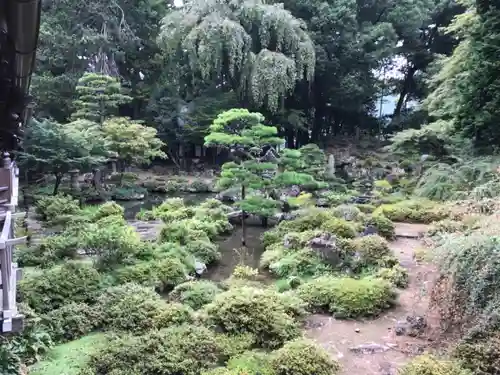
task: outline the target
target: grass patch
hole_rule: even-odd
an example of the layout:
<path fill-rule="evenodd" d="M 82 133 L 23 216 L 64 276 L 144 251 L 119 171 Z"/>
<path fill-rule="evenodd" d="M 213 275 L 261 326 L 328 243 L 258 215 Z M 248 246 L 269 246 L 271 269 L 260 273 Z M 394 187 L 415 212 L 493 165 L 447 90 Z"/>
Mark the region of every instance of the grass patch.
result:
<path fill-rule="evenodd" d="M 84 366 L 88 360 L 90 355 L 96 351 L 104 347 L 107 341 L 106 336 L 102 333 L 85 336 L 77 340 L 56 346 L 50 352 L 47 358 L 30 367 L 29 371 L 30 375 L 77 375 Z"/>

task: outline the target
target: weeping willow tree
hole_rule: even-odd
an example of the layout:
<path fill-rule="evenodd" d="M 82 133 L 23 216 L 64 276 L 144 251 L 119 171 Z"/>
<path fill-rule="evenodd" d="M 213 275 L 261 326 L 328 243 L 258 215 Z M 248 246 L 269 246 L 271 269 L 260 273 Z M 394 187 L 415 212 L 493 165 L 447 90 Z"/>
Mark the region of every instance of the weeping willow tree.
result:
<path fill-rule="evenodd" d="M 305 22 L 295 18 L 280 4 L 267 5 L 261 0 L 195 0 L 170 13 L 163 19 L 158 42 L 169 56 L 180 61 L 187 59 L 193 77 L 201 78 L 203 82 L 217 81 L 237 91 L 241 96 L 250 100 L 257 106 L 276 112 L 282 105 L 285 98 L 290 95 L 299 81 L 311 82 L 314 76 L 315 58 L 314 45 L 306 30 Z"/>

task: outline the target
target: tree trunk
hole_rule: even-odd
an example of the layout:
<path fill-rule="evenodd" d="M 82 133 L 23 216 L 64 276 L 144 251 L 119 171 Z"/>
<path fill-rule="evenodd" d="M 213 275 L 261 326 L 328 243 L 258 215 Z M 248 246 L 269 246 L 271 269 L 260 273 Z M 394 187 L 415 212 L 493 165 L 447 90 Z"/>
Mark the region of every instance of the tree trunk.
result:
<path fill-rule="evenodd" d="M 413 66 L 409 68 L 404 80 L 403 87 L 401 92 L 397 103 L 393 113 L 393 119 L 394 119 L 398 118 L 401 114 L 401 112 L 407 96 L 410 91 L 412 82 L 413 82 L 413 78 L 416 72 L 415 66 L 414 68 Z"/>
<path fill-rule="evenodd" d="M 56 178 L 53 193 L 54 196 L 58 194 L 59 189 L 62 179 L 63 175 L 59 173 L 56 173 L 55 176 Z"/>
<path fill-rule="evenodd" d="M 242 210 L 241 215 L 242 215 L 241 218 L 242 234 L 241 241 L 242 246 L 245 247 L 246 245 L 246 235 L 245 218 L 246 214 L 244 210 Z M 241 187 L 241 199 L 244 200 L 245 198 L 245 187 L 243 184 Z"/>

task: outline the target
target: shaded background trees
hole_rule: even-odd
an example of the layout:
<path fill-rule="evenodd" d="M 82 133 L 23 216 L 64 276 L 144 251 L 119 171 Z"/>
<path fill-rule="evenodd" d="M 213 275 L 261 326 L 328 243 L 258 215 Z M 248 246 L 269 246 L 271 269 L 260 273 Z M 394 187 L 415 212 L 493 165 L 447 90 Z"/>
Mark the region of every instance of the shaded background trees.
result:
<path fill-rule="evenodd" d="M 124 0 L 91 1 L 76 5 L 66 1 L 48 2 L 44 5 L 38 59 L 38 73 L 34 78 L 33 93 L 37 99 L 36 116 L 67 122 L 79 106 L 77 86 L 90 72 L 112 76 L 120 82 L 121 93 L 130 99 L 119 102 L 117 115 L 145 121 L 156 128 L 161 139 L 168 144 L 170 159 L 175 161 L 192 145 L 202 145 L 210 123 L 219 112 L 238 107 L 261 112 L 270 124 L 275 125 L 290 147 L 299 147 L 310 142 L 325 142 L 340 136 L 389 134 L 440 120 L 456 119 L 453 126 L 460 134 L 477 139 L 477 147 L 489 142 L 491 134 L 495 134 L 495 74 L 498 69 L 489 62 L 498 41 L 497 9 L 493 6 L 462 0 L 364 0 L 316 1 L 292 0 L 285 4 L 220 0 L 202 2 L 198 0 L 177 4 L 146 0 L 133 4 Z M 455 77 L 458 64 L 462 64 L 470 83 L 459 85 Z M 451 101 L 463 109 L 458 113 L 450 114 Z M 442 93 L 445 86 L 460 97 Z"/>

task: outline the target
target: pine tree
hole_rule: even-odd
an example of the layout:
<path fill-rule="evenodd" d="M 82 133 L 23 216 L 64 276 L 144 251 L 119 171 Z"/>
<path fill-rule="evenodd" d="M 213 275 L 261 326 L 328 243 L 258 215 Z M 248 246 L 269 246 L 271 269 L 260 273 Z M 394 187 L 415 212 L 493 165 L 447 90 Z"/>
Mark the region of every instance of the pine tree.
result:
<path fill-rule="evenodd" d="M 73 101 L 76 111 L 72 115 L 72 119 L 86 119 L 101 124 L 110 116 L 116 116 L 120 105 L 128 103 L 133 99 L 129 96 L 124 94 L 124 91 L 118 79 L 107 75 L 96 73 L 85 73 L 79 80 L 76 88 L 77 100 Z"/>

